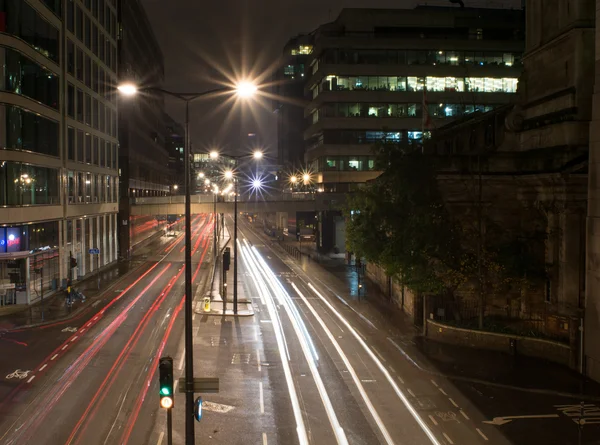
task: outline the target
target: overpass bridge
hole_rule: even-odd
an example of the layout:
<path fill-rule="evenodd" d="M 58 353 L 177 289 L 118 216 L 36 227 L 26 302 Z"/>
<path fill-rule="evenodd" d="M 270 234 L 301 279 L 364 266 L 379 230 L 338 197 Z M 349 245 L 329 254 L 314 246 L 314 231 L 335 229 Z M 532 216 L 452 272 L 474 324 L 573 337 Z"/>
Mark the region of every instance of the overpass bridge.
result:
<path fill-rule="evenodd" d="M 249 198 L 245 197 L 238 198 L 238 211 L 246 213 L 284 213 L 319 211 L 340 210 L 345 201 L 345 194 L 337 193 L 280 193 L 272 195 L 267 195 Z M 165 197 L 141 197 L 131 199 L 131 216 L 184 214 L 185 195 L 173 195 Z M 191 196 L 191 214 L 210 213 L 214 212 L 214 195 L 198 194 Z M 216 212 L 221 213 L 234 213 L 234 207 L 233 198 L 219 196 L 219 200 L 216 204 Z"/>

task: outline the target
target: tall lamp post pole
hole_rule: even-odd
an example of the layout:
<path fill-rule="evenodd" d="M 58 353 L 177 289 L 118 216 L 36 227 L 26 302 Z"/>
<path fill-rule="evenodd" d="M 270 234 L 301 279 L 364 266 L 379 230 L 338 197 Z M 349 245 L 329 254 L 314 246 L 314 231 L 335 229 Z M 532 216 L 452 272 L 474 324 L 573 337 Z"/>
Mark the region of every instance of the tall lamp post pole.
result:
<path fill-rule="evenodd" d="M 234 242 L 233 251 L 234 255 L 233 274 L 233 311 L 236 316 L 238 312 L 238 296 L 237 291 L 238 285 L 237 281 L 238 269 L 238 264 L 237 237 L 237 229 L 238 211 L 237 207 L 238 197 L 238 181 L 234 177 Z"/>

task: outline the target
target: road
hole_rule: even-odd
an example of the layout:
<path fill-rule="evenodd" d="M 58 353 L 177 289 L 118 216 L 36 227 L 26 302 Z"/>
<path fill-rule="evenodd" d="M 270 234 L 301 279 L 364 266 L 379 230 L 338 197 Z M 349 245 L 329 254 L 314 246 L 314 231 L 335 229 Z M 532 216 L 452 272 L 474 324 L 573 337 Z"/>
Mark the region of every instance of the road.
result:
<path fill-rule="evenodd" d="M 369 305 L 355 305 L 342 283 L 318 265 L 294 260 L 244 220 L 239 227 L 239 298 L 252 300 L 254 317 L 205 316 L 195 304 L 193 327 L 195 375 L 220 378 L 220 393 L 205 395 L 203 420 L 196 426 L 196 444 L 371 444 L 450 445 L 467 444 L 522 445 L 534 443 L 548 445 L 595 444 L 600 436 L 600 402 L 590 400 L 580 408 L 578 400 L 561 394 L 542 393 L 466 379 L 454 379 L 436 370 L 414 347 L 413 338 L 400 332 Z M 157 360 L 162 354 L 174 357 L 175 378 L 183 376 L 183 239 L 177 237 L 150 245 L 148 254 L 137 270 L 114 283 L 90 311 L 72 321 L 6 333 L 0 343 L 0 354 L 11 359 L 0 361 L 0 376 L 11 376 L 0 381 L 0 444 L 166 444 L 165 411 L 158 408 Z M 210 215 L 197 215 L 193 221 L 193 284 L 204 294 L 208 289 L 212 223 Z M 183 394 L 175 393 L 173 444 L 184 444 Z M 16 377 L 16 368 L 27 372 Z"/>
<path fill-rule="evenodd" d="M 24 378 L 3 379 L 0 385 L 0 444 L 82 444 L 145 443 L 154 426 L 156 402 L 148 394 L 156 385 L 155 373 L 159 356 L 176 348 L 182 332 L 183 320 L 181 316 L 183 291 L 183 237 L 179 236 L 164 244 L 164 240 L 154 245 L 154 251 L 136 271 L 116 283 L 96 304 L 96 310 L 71 322 L 7 333 L 1 345 L 3 357 L 12 358 L 2 361 L 0 371 L 8 376 L 17 368 L 27 372 Z M 211 216 L 201 215 L 193 220 L 193 263 L 195 279 L 201 284 L 205 273 L 212 223 Z"/>

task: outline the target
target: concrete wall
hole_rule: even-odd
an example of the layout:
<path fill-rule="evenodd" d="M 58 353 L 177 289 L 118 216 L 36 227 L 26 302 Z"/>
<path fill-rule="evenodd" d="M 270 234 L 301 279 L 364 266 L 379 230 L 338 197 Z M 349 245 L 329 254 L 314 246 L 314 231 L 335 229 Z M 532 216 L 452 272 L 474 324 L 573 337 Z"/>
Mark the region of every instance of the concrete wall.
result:
<path fill-rule="evenodd" d="M 449 326 L 429 320 L 427 320 L 427 337 L 436 341 L 473 348 L 498 351 L 512 354 L 516 354 L 549 360 L 566 366 L 570 366 L 571 354 L 571 350 L 569 346 L 561 343 L 540 339 L 464 329 Z"/>
<path fill-rule="evenodd" d="M 391 299 L 395 305 L 405 312 L 410 315 L 415 315 L 414 307 L 416 299 L 412 291 L 401 284 L 399 280 L 390 278 L 381 267 L 373 264 L 366 264 L 366 276 L 377 285 L 381 291 Z"/>

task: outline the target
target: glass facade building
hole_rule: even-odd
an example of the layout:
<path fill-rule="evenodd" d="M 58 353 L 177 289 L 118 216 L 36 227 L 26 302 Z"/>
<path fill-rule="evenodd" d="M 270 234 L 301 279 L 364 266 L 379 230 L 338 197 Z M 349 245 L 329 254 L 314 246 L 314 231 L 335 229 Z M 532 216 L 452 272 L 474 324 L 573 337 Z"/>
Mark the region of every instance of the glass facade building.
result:
<path fill-rule="evenodd" d="M 36 271 L 48 261 L 48 274 L 44 273 L 44 288 L 55 289 L 68 278 L 77 279 L 117 260 L 118 164 L 117 116 L 117 97 L 113 90 L 117 82 L 117 0 L 84 1 L 80 0 L 0 0 L 0 32 L 3 36 L 3 44 L 0 48 L 2 71 L 0 78 L 0 280 L 11 280 L 20 288 L 26 289 L 26 303 L 34 302 L 37 294 L 29 290 L 28 281 L 34 279 L 32 270 L 22 267 L 11 268 L 12 255 L 28 252 L 35 256 Z M 99 259 L 87 253 L 90 248 L 100 248 Z M 70 255 L 77 260 L 77 268 L 70 270 L 69 263 Z"/>
<path fill-rule="evenodd" d="M 419 144 L 438 126 L 472 113 L 484 113 L 514 100 L 522 67 L 521 57 L 524 49 L 524 13 L 519 10 L 419 7 L 412 10 L 399 9 L 385 10 L 344 9 L 335 21 L 322 26 L 311 34 L 311 52 L 306 63 L 303 98 L 308 104 L 304 109 L 305 162 L 316 180 L 318 190 L 336 192 L 351 191 L 377 176 L 371 150 L 372 145 L 380 141 L 413 144 Z"/>

